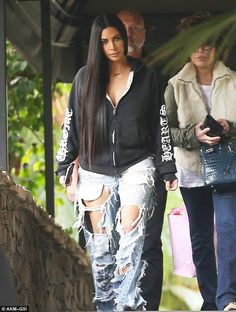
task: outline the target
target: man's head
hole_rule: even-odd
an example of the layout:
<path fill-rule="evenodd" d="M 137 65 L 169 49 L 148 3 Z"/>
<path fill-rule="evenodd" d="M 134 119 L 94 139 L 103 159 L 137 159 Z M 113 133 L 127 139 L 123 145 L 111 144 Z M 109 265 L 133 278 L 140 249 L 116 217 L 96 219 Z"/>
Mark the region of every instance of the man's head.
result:
<path fill-rule="evenodd" d="M 144 20 L 142 16 L 137 12 L 133 10 L 122 10 L 117 14 L 118 16 L 124 24 L 127 32 L 128 40 L 128 54 L 137 57 L 141 57 L 142 53 L 142 48 L 145 41 L 145 35 Z"/>

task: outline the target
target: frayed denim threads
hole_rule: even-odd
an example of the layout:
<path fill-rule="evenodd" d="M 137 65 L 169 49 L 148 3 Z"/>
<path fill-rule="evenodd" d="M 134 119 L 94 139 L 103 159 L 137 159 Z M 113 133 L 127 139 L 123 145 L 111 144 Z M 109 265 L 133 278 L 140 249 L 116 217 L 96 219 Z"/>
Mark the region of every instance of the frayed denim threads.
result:
<path fill-rule="evenodd" d="M 94 302 L 96 303 L 98 311 L 124 311 L 126 307 L 135 310 L 145 310 L 145 300 L 142 298 L 139 285 L 147 264 L 141 258 L 143 247 L 147 218 L 151 215 L 155 205 L 154 192 L 155 168 L 153 158 L 149 157 L 126 170 L 122 175 L 113 177 L 89 172 L 79 168 L 79 182 L 76 194 L 75 208 L 78 216 L 74 227 L 83 228 L 87 243 L 87 247 L 91 260 L 95 291 Z M 121 215 L 122 209 L 126 209 L 130 205 L 138 207 L 139 211 L 138 217 L 132 222 L 130 231 L 125 231 L 121 221 Z M 100 211 L 102 216 L 98 225 L 102 233 L 93 233 L 90 222 L 88 213 L 92 211 Z M 100 197 L 105 187 L 109 191 L 109 195 L 103 204 L 93 207 L 86 207 L 83 200 L 94 200 Z"/>

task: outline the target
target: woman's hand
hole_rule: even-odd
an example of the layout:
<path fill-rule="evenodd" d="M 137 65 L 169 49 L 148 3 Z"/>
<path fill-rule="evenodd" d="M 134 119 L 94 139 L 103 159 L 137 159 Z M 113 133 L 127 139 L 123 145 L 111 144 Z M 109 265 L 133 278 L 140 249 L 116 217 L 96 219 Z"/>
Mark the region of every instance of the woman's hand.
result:
<path fill-rule="evenodd" d="M 203 125 L 202 121 L 195 126 L 195 133 L 196 137 L 199 142 L 204 143 L 211 145 L 218 144 L 221 138 L 219 136 L 211 137 L 206 134 L 210 129 L 209 127 L 202 129 Z"/>
<path fill-rule="evenodd" d="M 59 183 L 64 187 L 70 186 L 72 182 L 72 175 L 69 179 L 69 183 L 65 184 L 67 183 L 65 183 L 66 177 L 67 176 L 63 175 L 59 177 Z"/>
<path fill-rule="evenodd" d="M 222 118 L 220 119 L 217 120 L 217 121 L 223 128 L 223 132 L 226 133 L 228 132 L 230 127 L 229 128 L 229 124 L 228 121 Z"/>
<path fill-rule="evenodd" d="M 67 195 L 68 199 L 72 202 L 74 202 L 75 198 L 75 194 L 78 181 L 78 158 L 74 161 L 75 165 L 73 169 L 73 172 L 71 178 L 72 176 L 72 180 L 70 185 L 67 185 Z"/>
<path fill-rule="evenodd" d="M 172 181 L 165 181 L 165 187 L 167 191 L 175 191 L 177 189 L 178 185 L 178 180 L 176 179 Z"/>

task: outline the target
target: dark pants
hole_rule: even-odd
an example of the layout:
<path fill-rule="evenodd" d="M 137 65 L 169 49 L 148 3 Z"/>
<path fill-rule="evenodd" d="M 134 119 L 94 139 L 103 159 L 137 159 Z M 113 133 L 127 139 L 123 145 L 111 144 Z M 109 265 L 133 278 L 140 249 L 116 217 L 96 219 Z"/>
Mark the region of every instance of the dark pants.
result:
<path fill-rule="evenodd" d="M 201 310 L 222 310 L 227 303 L 231 301 L 236 301 L 236 253 L 235 249 L 236 243 L 236 187 L 227 188 L 223 190 L 214 190 L 208 187 L 199 187 L 197 188 L 180 188 L 188 212 L 190 227 L 190 231 L 193 254 L 193 258 L 196 268 L 198 282 L 200 291 L 204 301 Z M 218 267 L 216 270 L 216 264 L 214 244 L 214 212 L 215 214 L 215 224 L 217 235 L 217 259 Z"/>
<path fill-rule="evenodd" d="M 82 231 L 80 231 L 79 234 L 79 239 L 78 243 L 79 241 L 79 246 L 84 250 L 86 250 L 86 241 L 84 236 L 84 232 Z"/>
<path fill-rule="evenodd" d="M 146 230 L 146 239 L 145 237 L 142 259 L 146 260 L 148 264 L 145 274 L 141 281 L 141 287 L 143 298 L 147 301 L 146 310 L 152 311 L 154 310 L 158 310 L 161 298 L 163 278 L 163 258 L 161 236 L 162 229 L 163 225 L 164 215 L 166 203 L 167 193 L 165 189 L 165 185 L 163 181 L 156 181 L 157 201 L 157 206 L 153 214 L 152 218 L 147 221 Z"/>

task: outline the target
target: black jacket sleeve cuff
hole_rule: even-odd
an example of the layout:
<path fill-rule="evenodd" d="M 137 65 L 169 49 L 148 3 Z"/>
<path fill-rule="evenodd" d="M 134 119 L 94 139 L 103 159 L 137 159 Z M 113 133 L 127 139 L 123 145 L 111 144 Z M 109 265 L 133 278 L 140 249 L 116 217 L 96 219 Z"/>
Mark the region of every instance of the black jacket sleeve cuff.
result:
<path fill-rule="evenodd" d="M 164 174 L 163 177 L 164 181 L 173 181 L 177 179 L 176 175 L 172 173 L 166 173 L 168 174 Z"/>

